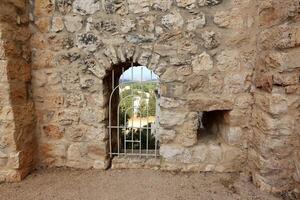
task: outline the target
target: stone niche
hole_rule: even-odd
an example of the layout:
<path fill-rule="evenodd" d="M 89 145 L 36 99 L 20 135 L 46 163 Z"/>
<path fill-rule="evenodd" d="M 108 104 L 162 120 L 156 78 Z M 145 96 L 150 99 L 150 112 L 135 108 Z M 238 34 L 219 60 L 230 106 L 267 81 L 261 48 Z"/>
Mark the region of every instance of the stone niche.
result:
<path fill-rule="evenodd" d="M 295 0 L 266 0 L 262 1 L 238 0 L 88 0 L 2 0 L 0 4 L 0 139 L 0 180 L 13 181 L 20 180 L 35 166 L 65 166 L 88 169 L 88 168 L 105 169 L 111 166 L 117 168 L 142 167 L 158 168 L 166 170 L 232 172 L 248 171 L 253 178 L 254 183 L 265 190 L 276 192 L 291 190 L 299 191 L 299 127 L 299 80 L 300 72 L 297 57 L 300 45 L 299 12 L 299 2 Z M 111 85 L 111 71 L 120 72 L 121 67 L 130 67 L 131 63 L 146 66 L 160 77 L 160 92 L 161 90 L 159 124 L 160 158 L 155 160 L 110 159 L 108 155 L 108 101 Z"/>

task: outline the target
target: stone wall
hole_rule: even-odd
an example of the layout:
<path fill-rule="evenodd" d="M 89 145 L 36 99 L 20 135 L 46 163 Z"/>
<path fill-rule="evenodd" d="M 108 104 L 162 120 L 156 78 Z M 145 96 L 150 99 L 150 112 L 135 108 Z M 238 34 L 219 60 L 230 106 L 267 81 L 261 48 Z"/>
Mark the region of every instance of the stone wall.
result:
<path fill-rule="evenodd" d="M 253 99 L 250 93 L 255 56 L 255 39 L 250 37 L 253 30 L 254 20 L 251 14 L 251 3 L 247 1 L 186 1 L 178 0 L 154 1 L 150 0 L 136 1 L 96 1 L 92 0 L 58 1 L 37 1 L 31 3 L 33 36 L 31 40 L 32 58 L 32 85 L 37 117 L 37 129 L 40 165 L 65 166 L 85 168 L 106 168 L 109 162 L 107 155 L 107 106 L 108 91 L 104 78 L 109 75 L 111 70 L 121 66 L 127 67 L 132 62 L 146 66 L 160 76 L 161 97 L 160 138 L 161 168 L 191 171 L 217 171 L 222 172 L 241 171 L 245 165 L 247 154 L 247 138 L 251 132 L 250 121 Z M 227 111 L 222 118 L 226 121 L 215 137 L 207 137 L 198 130 L 198 113 L 204 111 Z"/>
<path fill-rule="evenodd" d="M 0 3 L 0 182 L 5 181 L 19 181 L 30 172 L 34 164 L 34 155 L 36 147 L 34 129 L 35 131 L 34 110 L 30 87 L 30 51 L 29 47 L 30 31 L 28 27 L 29 22 L 27 5 L 25 1 L 19 0 L 2 0 Z"/>
<path fill-rule="evenodd" d="M 0 120 L 0 126 L 5 130 L 0 136 L 9 136 L 14 144 L 7 144 L 9 150 L 2 151 L 0 146 L 0 175 L 5 174 L 1 169 L 17 171 L 9 165 L 9 157 L 15 155 L 19 158 L 28 158 L 24 164 L 24 170 L 37 158 L 37 166 L 66 166 L 80 168 L 107 169 L 111 161 L 108 157 L 108 137 L 107 128 L 109 85 L 107 80 L 113 70 L 120 71 L 120 67 L 128 68 L 132 63 L 146 66 L 160 77 L 160 160 L 148 161 L 153 167 L 168 170 L 233 172 L 250 171 L 256 184 L 265 190 L 276 192 L 295 189 L 299 183 L 299 123 L 299 65 L 297 61 L 299 38 L 299 1 L 295 0 L 277 1 L 273 0 L 254 1 L 246 0 L 49 0 L 11 1 L 6 0 L 0 3 L 6 12 L 1 13 L 1 44 L 11 40 L 10 47 L 2 47 L 7 53 L 1 50 L 0 99 L 1 119 L 8 120 L 9 125 Z M 114 159 L 112 163 L 114 167 L 126 167 L 135 166 L 134 160 Z M 201 130 L 199 118 L 204 114 L 207 118 L 209 128 Z M 34 136 L 36 136 L 38 154 L 26 155 L 30 151 L 35 152 Z M 7 61 L 21 67 L 19 70 Z M 34 108 L 31 99 L 31 89 L 34 103 Z M 30 33 L 28 27 L 28 19 L 30 22 Z M 15 69 L 11 73 L 6 69 Z M 26 13 L 27 6 L 30 13 Z M 14 12 L 7 12 L 10 8 Z"/>
<path fill-rule="evenodd" d="M 253 110 L 253 136 L 249 153 L 249 159 L 250 167 L 253 173 L 253 179 L 255 183 L 265 190 L 276 192 L 293 189 L 296 186 L 299 192 L 300 171 L 299 158 L 300 142 L 299 128 L 300 122 L 300 89 L 299 85 L 300 71 L 299 57 L 300 53 L 300 4 L 298 0 L 284 1 L 286 0 L 264 0 L 259 2 L 258 7 L 256 12 L 258 17 L 257 22 L 258 29 L 257 42 L 257 57 L 255 71 L 255 89 L 254 94 L 255 102 Z"/>

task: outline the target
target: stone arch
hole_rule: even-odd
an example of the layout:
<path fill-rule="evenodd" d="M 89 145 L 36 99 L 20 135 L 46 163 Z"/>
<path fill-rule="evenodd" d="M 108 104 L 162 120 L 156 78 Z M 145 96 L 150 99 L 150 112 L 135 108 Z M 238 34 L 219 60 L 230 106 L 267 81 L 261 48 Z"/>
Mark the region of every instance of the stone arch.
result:
<path fill-rule="evenodd" d="M 115 82 L 114 84 L 117 85 L 120 77 L 122 73 L 133 66 L 146 66 L 149 70 L 153 71 L 158 67 L 156 67 L 159 63 L 160 56 L 148 50 L 144 51 L 141 51 L 141 48 L 133 46 L 126 46 L 118 47 L 110 46 L 106 47 L 101 55 L 95 55 L 97 62 L 106 65 L 105 70 L 105 74 L 103 77 L 103 95 L 106 99 L 105 102 L 106 102 L 104 107 L 106 115 L 106 121 L 108 120 L 108 116 L 109 112 L 108 107 L 109 100 L 108 98 L 112 91 L 112 76 Z M 113 102 L 118 102 L 119 100 L 117 95 L 113 95 Z M 106 148 L 106 152 L 110 151 L 109 150 L 109 143 L 107 143 Z M 123 67 L 124 71 L 121 71 Z M 115 112 L 113 109 L 111 112 Z M 106 123 L 108 125 L 107 121 Z M 113 76 L 112 74 L 113 71 Z"/>

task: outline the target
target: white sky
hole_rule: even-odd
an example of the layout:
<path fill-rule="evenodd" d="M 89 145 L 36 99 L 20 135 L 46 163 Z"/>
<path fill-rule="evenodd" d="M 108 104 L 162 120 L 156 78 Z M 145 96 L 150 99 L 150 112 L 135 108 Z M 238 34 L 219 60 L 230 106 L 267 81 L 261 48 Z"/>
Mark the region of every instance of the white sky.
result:
<path fill-rule="evenodd" d="M 132 79 L 132 77 L 134 81 L 141 81 L 151 80 L 151 70 L 144 66 L 135 66 L 137 67 L 133 67 L 133 72 L 132 71 L 132 67 L 125 71 L 120 78 L 121 79 L 133 80 Z M 159 77 L 152 72 L 152 80 L 157 80 L 158 78 Z M 132 76 L 133 73 L 133 77 Z"/>

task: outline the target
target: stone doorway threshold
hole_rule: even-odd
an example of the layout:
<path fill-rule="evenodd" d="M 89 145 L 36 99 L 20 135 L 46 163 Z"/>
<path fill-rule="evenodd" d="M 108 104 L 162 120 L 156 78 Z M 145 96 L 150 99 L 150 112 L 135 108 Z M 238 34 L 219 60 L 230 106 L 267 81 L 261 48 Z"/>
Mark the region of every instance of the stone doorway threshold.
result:
<path fill-rule="evenodd" d="M 111 159 L 111 169 L 153 169 L 157 170 L 160 169 L 161 165 L 161 160 L 158 156 L 158 158 L 149 157 L 149 158 L 137 156 L 123 156 L 117 157 L 117 156 Z"/>

